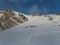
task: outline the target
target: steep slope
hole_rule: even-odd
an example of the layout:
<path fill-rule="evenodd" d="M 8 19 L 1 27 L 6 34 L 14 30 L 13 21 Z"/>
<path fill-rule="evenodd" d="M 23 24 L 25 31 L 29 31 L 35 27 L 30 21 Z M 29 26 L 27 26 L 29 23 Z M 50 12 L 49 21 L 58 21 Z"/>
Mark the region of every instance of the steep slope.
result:
<path fill-rule="evenodd" d="M 17 12 L 15 12 L 10 10 L 6 10 L 4 11 L 0 11 L 0 30 L 3 30 L 8 29 L 15 26 L 20 24 L 23 23 L 28 20 L 28 18 L 24 16 L 24 15 Z"/>
<path fill-rule="evenodd" d="M 29 20 L 22 24 L 19 24 L 19 25 L 12 28 L 8 29 L 4 31 L 1 31 L 0 34 L 0 45 L 60 45 L 60 25 L 59 27 L 60 23 L 60 16 L 58 15 L 52 15 L 45 17 L 45 15 L 41 16 L 27 16 Z M 52 21 L 51 19 L 52 17 Z"/>

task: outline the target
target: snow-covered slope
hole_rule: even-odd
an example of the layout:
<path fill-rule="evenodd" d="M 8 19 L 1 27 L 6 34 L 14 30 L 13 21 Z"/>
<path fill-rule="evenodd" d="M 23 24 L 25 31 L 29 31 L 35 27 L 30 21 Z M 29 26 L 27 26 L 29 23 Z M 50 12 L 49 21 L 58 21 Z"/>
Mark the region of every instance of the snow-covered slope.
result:
<path fill-rule="evenodd" d="M 28 17 L 28 21 L 24 22 L 26 23 L 20 24 L 17 26 L 11 28 L 4 31 L 0 31 L 0 45 L 60 45 L 60 16 L 58 15 L 52 15 L 45 17 L 44 15 L 42 16 L 35 16 L 29 15 L 31 16 L 26 16 Z"/>

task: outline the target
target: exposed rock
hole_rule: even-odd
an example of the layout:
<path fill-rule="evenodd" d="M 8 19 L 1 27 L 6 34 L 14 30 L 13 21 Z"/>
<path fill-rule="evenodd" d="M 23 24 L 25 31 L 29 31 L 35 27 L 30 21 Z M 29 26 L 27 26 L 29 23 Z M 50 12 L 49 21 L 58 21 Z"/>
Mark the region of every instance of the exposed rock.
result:
<path fill-rule="evenodd" d="M 21 14 L 17 14 L 19 15 L 19 18 L 21 18 L 25 21 L 29 19 L 28 18 Z"/>
<path fill-rule="evenodd" d="M 29 19 L 27 18 L 22 14 L 23 15 L 18 14 L 16 17 L 16 15 L 13 11 L 9 10 L 5 10 L 5 11 L 0 12 L 0 30 L 4 30 L 10 28 L 19 24 L 20 22 L 20 24 L 23 23 Z M 20 16 L 19 17 L 19 15 L 20 15 Z M 18 17 L 17 18 L 17 16 L 18 16 Z"/>

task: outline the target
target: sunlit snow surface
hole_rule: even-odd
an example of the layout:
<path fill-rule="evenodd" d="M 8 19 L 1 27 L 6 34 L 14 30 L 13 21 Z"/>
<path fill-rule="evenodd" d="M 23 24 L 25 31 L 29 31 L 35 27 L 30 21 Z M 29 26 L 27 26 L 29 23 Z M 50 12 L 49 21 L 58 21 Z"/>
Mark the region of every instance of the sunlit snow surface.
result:
<path fill-rule="evenodd" d="M 4 31 L 1 31 L 0 34 L 0 45 L 60 45 L 60 25 L 59 27 L 60 23 L 60 16 L 53 16 L 53 20 L 51 21 L 50 22 L 48 17 L 41 16 L 37 16 L 31 17 L 33 16 L 27 16 L 29 19 L 29 21 L 28 21 L 23 24 L 21 24 L 18 26 L 13 27 Z"/>

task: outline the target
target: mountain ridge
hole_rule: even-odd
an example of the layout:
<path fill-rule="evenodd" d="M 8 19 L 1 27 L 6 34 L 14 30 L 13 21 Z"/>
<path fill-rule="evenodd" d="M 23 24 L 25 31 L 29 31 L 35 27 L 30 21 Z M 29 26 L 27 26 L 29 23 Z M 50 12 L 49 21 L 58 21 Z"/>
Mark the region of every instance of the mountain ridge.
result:
<path fill-rule="evenodd" d="M 10 10 L 6 10 L 1 12 L 0 13 L 0 28 L 4 30 L 17 25 L 23 23 L 29 19 L 22 14 L 16 12 L 16 13 Z"/>
<path fill-rule="evenodd" d="M 44 14 L 32 14 L 32 15 L 26 15 L 22 13 L 16 12 L 11 10 L 4 10 L 4 11 L 0 11 L 0 30 L 5 30 L 5 29 L 8 29 L 12 27 L 19 25 L 19 24 L 24 24 L 25 22 L 28 24 L 28 23 L 31 23 L 32 24 L 34 23 L 35 24 L 36 23 L 36 24 L 43 23 L 43 24 L 48 22 L 49 23 L 49 22 L 54 22 L 54 23 L 57 23 L 57 21 L 56 20 L 58 19 L 59 20 L 58 18 L 60 18 L 60 15 L 59 14 L 45 14 L 45 15 Z M 36 27 L 32 25 L 33 27 Z M 43 23 L 43 22 L 45 22 Z M 57 18 L 57 19 L 56 18 Z M 27 22 L 26 21 L 27 21 Z M 32 22 L 32 23 L 31 23 Z M 29 27 L 29 26 L 28 27 Z M 30 27 L 31 27 L 31 26 Z"/>

